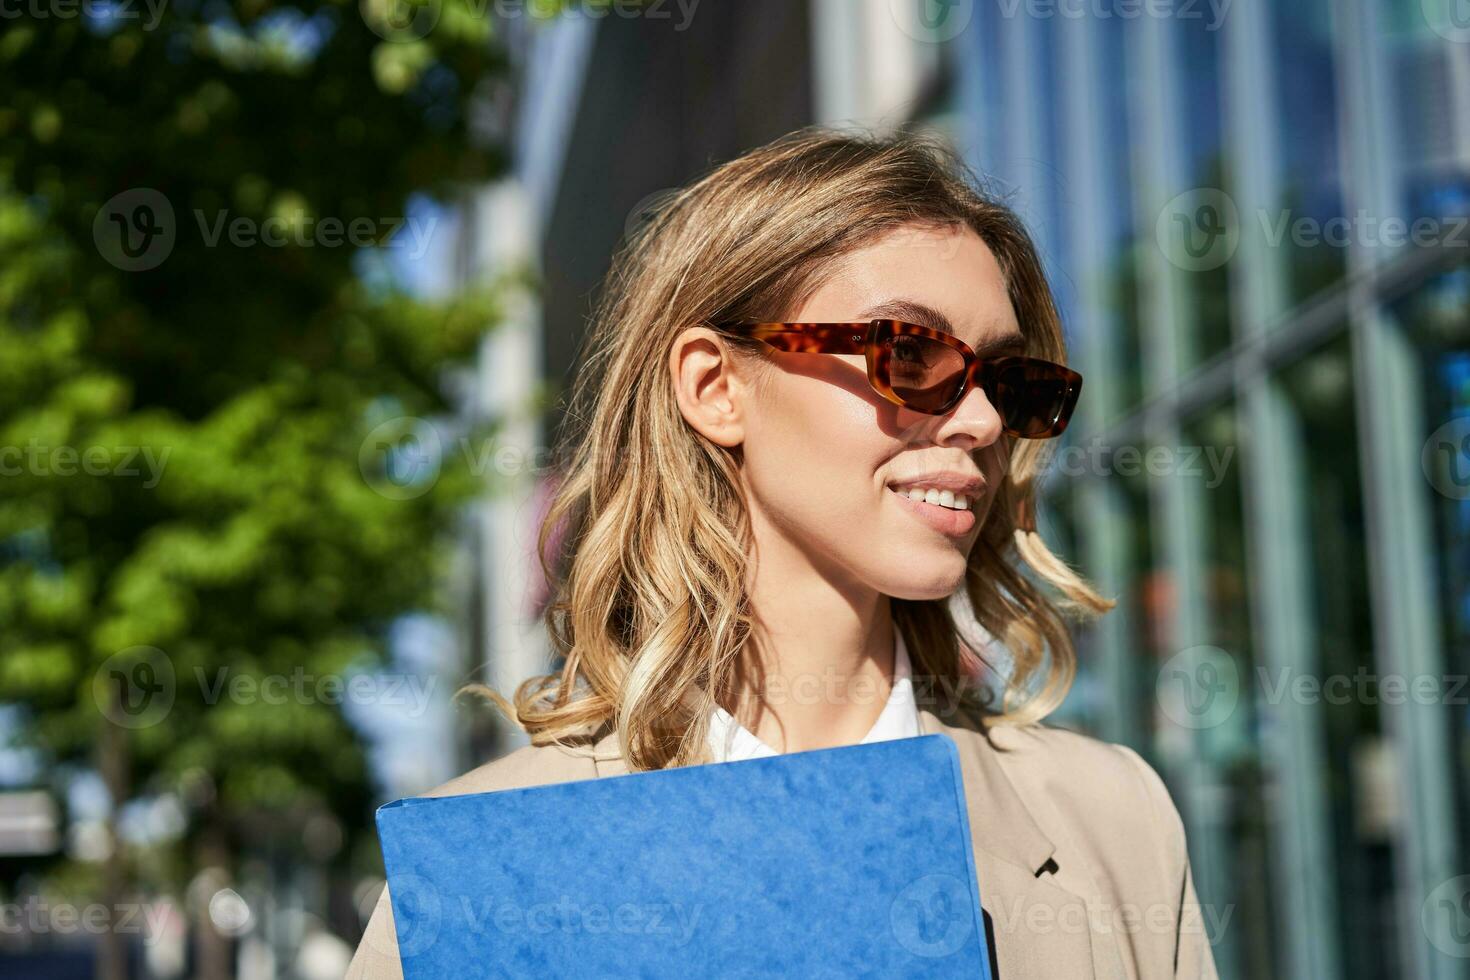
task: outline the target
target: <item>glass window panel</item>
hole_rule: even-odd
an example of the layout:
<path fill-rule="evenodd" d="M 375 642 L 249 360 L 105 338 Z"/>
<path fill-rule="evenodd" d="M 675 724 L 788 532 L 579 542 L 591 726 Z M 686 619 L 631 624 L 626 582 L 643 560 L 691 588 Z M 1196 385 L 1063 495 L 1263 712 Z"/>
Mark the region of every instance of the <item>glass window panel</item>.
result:
<path fill-rule="evenodd" d="M 1070 566 L 1080 569 L 1082 564 L 1077 548 L 1076 524 L 1077 486 L 1072 478 L 1062 476 L 1049 481 L 1045 494 L 1038 502 L 1037 523 L 1038 531 L 1051 551 Z M 1079 656 L 1078 672 L 1066 699 L 1048 719 L 1048 723 L 1056 723 L 1076 730 L 1096 733 L 1098 729 L 1099 689 L 1095 672 L 1086 669 L 1080 659 L 1090 642 L 1090 628 L 1084 623 L 1073 627 L 1073 637 Z"/>
<path fill-rule="evenodd" d="M 1103 208 L 1107 246 L 1093 274 L 1104 277 L 1107 311 L 1114 321 L 1119 350 L 1111 362 L 1119 372 L 1113 380 L 1117 390 L 1116 415 L 1125 414 L 1140 402 L 1143 393 L 1142 354 L 1140 332 L 1142 326 L 1137 289 L 1139 246 L 1134 245 L 1136 236 L 1132 180 L 1133 148 L 1128 119 L 1129 80 L 1135 73 L 1129 69 L 1123 21 L 1114 17 L 1092 21 L 1097 47 L 1097 78 L 1094 86 L 1099 110 L 1103 115 L 1101 156 L 1105 170 L 1105 203 Z M 1153 229 L 1143 229 L 1143 234 L 1153 236 Z M 1149 236 L 1146 247 L 1153 245 Z"/>
<path fill-rule="evenodd" d="M 1293 306 L 1344 276 L 1347 250 L 1332 230 L 1342 227 L 1344 206 L 1339 149 L 1337 83 L 1329 0 L 1298 0 L 1292 3 L 1268 5 L 1272 31 L 1277 137 L 1280 156 L 1280 197 L 1265 215 L 1242 216 L 1256 225 L 1245 232 L 1265 235 L 1268 242 L 1280 242 L 1287 275 L 1290 302 Z M 1293 232 L 1298 223 L 1307 233 Z"/>
<path fill-rule="evenodd" d="M 979 145 L 974 148 L 973 165 L 985 176 L 1003 177 L 1007 143 L 1004 92 L 1006 66 L 1004 56 L 1001 31 L 1015 28 L 1007 22 L 999 5 L 983 3 L 975 5 L 972 25 L 960 35 L 969 46 L 969 53 L 977 62 L 972 68 L 975 91 L 969 94 L 979 114 Z"/>
<path fill-rule="evenodd" d="M 1340 949 L 1345 975 L 1353 980 L 1396 976 L 1397 925 L 1391 817 L 1396 789 L 1376 697 L 1360 695 L 1359 677 L 1376 675 L 1365 544 L 1366 534 L 1349 339 L 1346 332 L 1283 373 L 1283 387 L 1300 416 L 1305 452 L 1303 466 L 1311 547 L 1309 576 L 1313 589 L 1312 608 L 1305 610 L 1315 633 L 1314 663 L 1305 664 L 1291 676 L 1306 676 L 1311 683 L 1306 695 L 1320 706 L 1327 764 L 1326 782 L 1336 858 Z M 1329 679 L 1346 678 L 1348 696 L 1342 696 L 1342 681 L 1328 689 Z"/>
<path fill-rule="evenodd" d="M 1179 95 L 1184 159 L 1184 185 L 1173 189 L 1170 196 L 1199 188 L 1217 188 L 1228 194 L 1222 146 L 1221 47 L 1222 32 L 1210 17 L 1172 17 L 1176 62 L 1173 72 L 1181 87 Z M 1228 263 L 1212 268 L 1183 272 L 1189 287 L 1191 330 L 1182 339 L 1182 368 L 1186 370 L 1227 348 L 1231 339 Z"/>
<path fill-rule="evenodd" d="M 1159 671 L 1170 654 L 1168 631 L 1173 588 L 1168 570 L 1159 564 L 1156 554 L 1157 546 L 1147 474 L 1139 465 L 1120 465 L 1115 454 L 1105 478 L 1120 489 L 1127 515 L 1127 537 L 1128 567 L 1118 602 L 1130 606 L 1129 620 L 1134 634 L 1128 648 L 1139 664 L 1130 675 L 1137 685 L 1132 699 L 1136 705 L 1157 705 L 1156 684 Z M 1151 731 L 1157 726 L 1157 718 L 1143 719 L 1145 730 Z M 1127 452 L 1144 451 L 1147 447 L 1132 445 Z M 1110 447 L 1116 454 L 1125 450 L 1122 445 Z M 1146 755 L 1153 754 L 1152 746 L 1142 746 Z"/>
<path fill-rule="evenodd" d="M 1454 775 L 1460 859 L 1470 854 L 1470 714 L 1465 701 L 1470 695 L 1462 679 L 1470 675 L 1470 265 L 1464 265 L 1426 282 L 1394 306 L 1394 315 L 1419 347 L 1425 414 L 1423 455 L 1438 578 L 1444 672 L 1449 681 L 1445 692 L 1453 701 L 1443 715 L 1455 763 L 1449 768 Z"/>
<path fill-rule="evenodd" d="M 1389 87 L 1381 104 L 1391 107 L 1383 138 L 1398 171 L 1398 215 L 1407 219 L 1426 218 L 1436 223 L 1470 211 L 1470 169 L 1466 161 L 1467 114 L 1470 110 L 1470 94 L 1464 82 L 1465 0 L 1379 0 L 1376 35 Z M 1446 237 L 1454 233 L 1447 226 L 1438 232 Z"/>
<path fill-rule="evenodd" d="M 1199 750 L 1206 755 L 1221 782 L 1225 855 L 1223 873 L 1228 879 L 1225 901 L 1236 907 L 1234 951 L 1238 975 L 1267 980 L 1280 975 L 1276 939 L 1277 903 L 1271 889 L 1271 839 L 1273 814 L 1266 760 L 1262 747 L 1259 717 L 1253 697 L 1243 696 L 1228 720 L 1199 732 Z M 1231 656 L 1242 682 L 1242 695 L 1252 690 L 1258 667 L 1253 645 L 1246 527 L 1243 506 L 1236 404 L 1230 401 L 1209 411 L 1186 427 L 1178 462 L 1188 490 L 1197 494 L 1203 533 L 1203 579 L 1206 596 L 1207 643 Z"/>

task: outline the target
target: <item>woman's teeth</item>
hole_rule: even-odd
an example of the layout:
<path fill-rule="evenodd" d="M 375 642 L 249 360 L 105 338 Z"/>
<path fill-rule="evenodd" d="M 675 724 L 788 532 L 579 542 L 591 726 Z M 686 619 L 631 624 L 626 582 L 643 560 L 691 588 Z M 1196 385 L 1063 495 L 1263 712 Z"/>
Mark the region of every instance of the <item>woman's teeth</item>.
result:
<path fill-rule="evenodd" d="M 912 500 L 925 502 L 953 509 L 966 510 L 970 507 L 967 496 L 957 495 L 949 490 L 910 488 L 909 490 L 895 490 L 894 492 L 900 493 Z"/>

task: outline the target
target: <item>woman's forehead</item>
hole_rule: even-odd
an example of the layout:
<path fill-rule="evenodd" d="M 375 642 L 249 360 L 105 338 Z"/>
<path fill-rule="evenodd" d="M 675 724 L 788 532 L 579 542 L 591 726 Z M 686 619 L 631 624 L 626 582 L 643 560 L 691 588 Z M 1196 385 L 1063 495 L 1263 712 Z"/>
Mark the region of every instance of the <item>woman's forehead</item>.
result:
<path fill-rule="evenodd" d="M 987 246 L 971 229 L 936 230 L 922 228 L 913 230 L 901 229 L 843 257 L 822 275 L 792 319 L 818 321 L 866 320 L 876 318 L 900 319 L 950 333 L 973 345 L 997 334 L 1020 332 L 1002 270 Z M 932 236 L 948 236 L 943 242 Z"/>

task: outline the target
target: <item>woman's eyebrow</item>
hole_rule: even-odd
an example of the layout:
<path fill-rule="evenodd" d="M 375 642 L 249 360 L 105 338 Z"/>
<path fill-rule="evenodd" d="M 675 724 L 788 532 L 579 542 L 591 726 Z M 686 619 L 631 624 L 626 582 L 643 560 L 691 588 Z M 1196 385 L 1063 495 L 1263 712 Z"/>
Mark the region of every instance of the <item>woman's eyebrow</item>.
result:
<path fill-rule="evenodd" d="M 898 299 L 882 303 L 859 315 L 858 319 L 867 320 L 884 318 L 900 320 L 913 323 L 951 335 L 956 335 L 953 325 L 944 313 L 928 305 L 914 301 Z"/>
<path fill-rule="evenodd" d="M 982 341 L 973 348 L 977 356 L 984 358 L 1012 354 L 1023 354 L 1026 350 L 1026 340 L 1020 333 L 1007 333 L 1002 335 L 988 338 Z"/>
<path fill-rule="evenodd" d="M 917 324 L 954 336 L 958 336 L 946 314 L 932 307 L 915 301 L 898 299 L 885 302 L 859 315 L 857 319 L 863 320 L 889 318 Z M 977 355 L 983 357 L 1025 353 L 1027 340 L 1019 333 L 1006 333 L 982 340 L 974 349 Z"/>

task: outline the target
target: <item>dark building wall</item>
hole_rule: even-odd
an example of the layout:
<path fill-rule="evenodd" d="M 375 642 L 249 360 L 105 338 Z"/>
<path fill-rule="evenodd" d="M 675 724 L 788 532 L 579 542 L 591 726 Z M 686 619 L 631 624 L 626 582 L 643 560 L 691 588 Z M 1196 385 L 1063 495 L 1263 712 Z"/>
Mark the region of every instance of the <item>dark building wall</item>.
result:
<path fill-rule="evenodd" d="M 685 31 L 674 30 L 681 17 L 672 2 L 664 7 L 673 13 L 668 20 L 606 18 L 600 24 L 543 249 L 546 378 L 565 388 L 598 288 L 635 206 L 651 193 L 683 185 L 716 164 L 812 121 L 811 40 L 807 0 L 701 0 Z M 547 421 L 551 432 L 557 421 L 556 412 Z"/>

